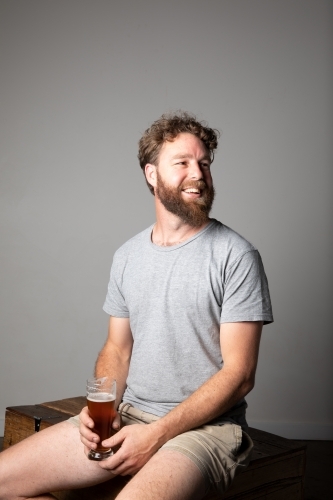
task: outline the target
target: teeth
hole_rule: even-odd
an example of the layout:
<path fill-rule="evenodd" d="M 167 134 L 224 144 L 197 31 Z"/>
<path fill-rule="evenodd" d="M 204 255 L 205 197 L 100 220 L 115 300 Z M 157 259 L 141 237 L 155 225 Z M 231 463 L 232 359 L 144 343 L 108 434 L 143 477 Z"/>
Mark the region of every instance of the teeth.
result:
<path fill-rule="evenodd" d="M 187 188 L 189 189 L 185 189 L 185 192 L 194 193 L 199 193 L 200 191 L 196 189 L 192 188 Z"/>

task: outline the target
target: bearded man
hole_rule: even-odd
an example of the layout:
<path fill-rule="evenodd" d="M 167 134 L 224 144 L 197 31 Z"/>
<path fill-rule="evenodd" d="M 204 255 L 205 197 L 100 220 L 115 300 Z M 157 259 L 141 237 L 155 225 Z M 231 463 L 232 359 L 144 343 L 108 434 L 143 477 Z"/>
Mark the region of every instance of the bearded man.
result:
<path fill-rule="evenodd" d="M 139 161 L 149 187 L 155 198 L 156 223 L 124 244 L 114 256 L 104 309 L 110 317 L 108 338 L 97 359 L 95 370 L 97 378 L 106 376 L 117 379 L 118 390 L 117 399 L 118 414 L 113 424 L 115 434 L 103 442 L 104 446 L 114 448 L 115 454 L 100 462 L 89 461 L 87 456 L 90 449 L 96 449 L 99 438 L 94 431 L 94 423 L 85 407 L 78 417 L 49 428 L 9 449 L 1 455 L 0 499 L 28 498 L 49 499 L 53 497 L 46 492 L 89 486 L 119 475 L 131 475 L 132 479 L 117 496 L 117 500 L 172 500 L 201 499 L 208 495 L 226 491 L 236 474 L 248 464 L 253 444 L 246 432 L 245 396 L 253 388 L 262 326 L 273 321 L 267 282 L 260 256 L 255 247 L 231 229 L 209 216 L 214 197 L 211 165 L 217 145 L 218 133 L 186 112 L 164 115 L 145 132 L 139 143 Z"/>

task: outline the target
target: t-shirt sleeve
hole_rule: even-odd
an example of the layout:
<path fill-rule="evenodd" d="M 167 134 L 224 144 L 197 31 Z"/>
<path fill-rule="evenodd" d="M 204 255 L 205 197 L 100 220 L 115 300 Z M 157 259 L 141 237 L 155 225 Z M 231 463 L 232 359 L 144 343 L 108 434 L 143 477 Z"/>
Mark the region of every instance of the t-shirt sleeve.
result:
<path fill-rule="evenodd" d="M 103 310 L 108 314 L 115 317 L 128 318 L 129 314 L 121 288 L 122 282 L 122 274 L 121 267 L 115 256 L 113 261 L 110 274 L 110 278 L 106 298 L 103 306 Z"/>
<path fill-rule="evenodd" d="M 256 250 L 250 250 L 243 254 L 236 262 L 232 264 L 226 275 L 220 323 L 248 321 L 262 321 L 266 324 L 273 322 L 273 317 L 267 279 L 259 252 Z"/>

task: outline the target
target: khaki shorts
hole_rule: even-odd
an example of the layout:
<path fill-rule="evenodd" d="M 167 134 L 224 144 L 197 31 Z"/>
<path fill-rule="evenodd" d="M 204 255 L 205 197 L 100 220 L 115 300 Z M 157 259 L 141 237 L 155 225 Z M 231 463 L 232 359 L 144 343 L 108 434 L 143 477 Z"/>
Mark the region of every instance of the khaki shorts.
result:
<path fill-rule="evenodd" d="M 213 425 L 205 425 L 177 436 L 163 445 L 161 449 L 171 449 L 187 456 L 200 470 L 205 480 L 206 486 L 206 493 L 223 493 L 229 488 L 236 474 L 245 469 L 249 462 L 253 445 L 251 438 L 244 432 L 240 426 L 226 419 L 221 418 Z M 121 403 L 118 410 L 121 415 L 123 425 L 140 424 L 148 424 L 161 418 L 135 408 L 128 403 Z M 68 419 L 75 425 L 79 426 L 79 420 L 78 416 Z"/>

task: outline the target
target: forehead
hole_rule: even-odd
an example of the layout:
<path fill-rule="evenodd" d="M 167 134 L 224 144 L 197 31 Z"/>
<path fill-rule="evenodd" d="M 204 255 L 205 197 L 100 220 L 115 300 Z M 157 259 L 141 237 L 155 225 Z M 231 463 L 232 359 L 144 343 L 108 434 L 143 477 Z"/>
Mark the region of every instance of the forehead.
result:
<path fill-rule="evenodd" d="M 177 157 L 178 155 L 192 157 L 198 157 L 202 158 L 205 157 L 210 158 L 209 152 L 203 142 L 199 138 L 192 134 L 188 133 L 181 133 L 172 141 L 165 141 L 162 146 L 160 152 L 159 156 L 159 160 L 164 159 L 169 159 L 173 157 Z"/>

